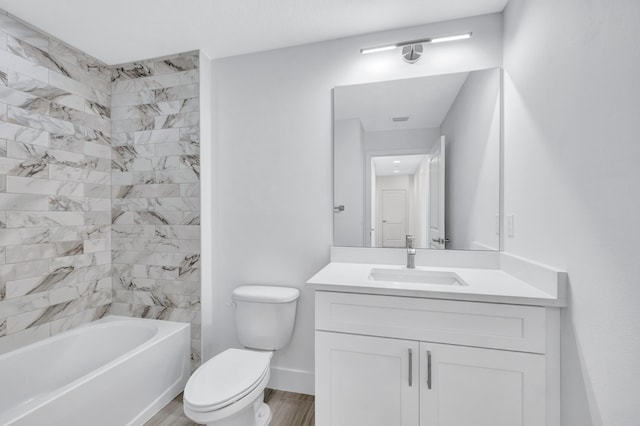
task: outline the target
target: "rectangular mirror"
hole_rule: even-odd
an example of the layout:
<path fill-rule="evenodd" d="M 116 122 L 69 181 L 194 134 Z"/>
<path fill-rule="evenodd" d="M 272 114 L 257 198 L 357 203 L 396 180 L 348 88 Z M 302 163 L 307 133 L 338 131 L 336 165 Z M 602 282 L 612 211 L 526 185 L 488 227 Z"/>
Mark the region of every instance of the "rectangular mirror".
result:
<path fill-rule="evenodd" d="M 334 88 L 334 245 L 352 247 L 405 247 L 405 235 L 414 235 L 417 248 L 472 250 L 499 250 L 501 115 L 502 74 L 500 68 L 340 87 Z"/>

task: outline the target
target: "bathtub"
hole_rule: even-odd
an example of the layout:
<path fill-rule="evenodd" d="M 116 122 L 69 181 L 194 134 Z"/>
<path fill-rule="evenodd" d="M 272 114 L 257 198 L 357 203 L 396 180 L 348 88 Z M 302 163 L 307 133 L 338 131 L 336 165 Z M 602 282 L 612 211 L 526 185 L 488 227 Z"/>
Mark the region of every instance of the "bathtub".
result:
<path fill-rule="evenodd" d="M 0 425 L 85 425 L 100 426 L 141 425 L 183 390 L 190 373 L 190 325 L 165 321 L 109 316 L 100 320 L 71 330 L 0 356 Z"/>

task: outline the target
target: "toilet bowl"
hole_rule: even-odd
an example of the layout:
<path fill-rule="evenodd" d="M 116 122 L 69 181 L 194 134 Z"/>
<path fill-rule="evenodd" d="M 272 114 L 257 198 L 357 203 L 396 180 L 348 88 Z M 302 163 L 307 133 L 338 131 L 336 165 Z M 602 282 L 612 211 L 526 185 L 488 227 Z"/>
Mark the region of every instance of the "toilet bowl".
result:
<path fill-rule="evenodd" d="M 270 419 L 270 409 L 263 401 L 263 393 L 270 377 L 270 362 L 273 352 L 264 352 L 236 349 L 229 349 L 203 364 L 190 378 L 185 389 L 183 399 L 185 414 L 191 419 L 201 424 L 221 426 L 245 426 L 250 425 L 263 426 L 267 425 Z"/>
<path fill-rule="evenodd" d="M 210 426 L 268 426 L 271 416 L 271 410 L 264 402 L 264 392 L 270 377 L 270 362 L 274 351 L 286 346 L 290 340 L 293 331 L 297 301 L 300 293 L 296 288 L 264 286 L 243 286 L 235 289 L 232 296 L 237 337 L 239 341 L 246 349 L 228 349 L 206 362 L 195 371 L 189 379 L 185 388 L 183 398 L 185 415 L 193 421 Z"/>

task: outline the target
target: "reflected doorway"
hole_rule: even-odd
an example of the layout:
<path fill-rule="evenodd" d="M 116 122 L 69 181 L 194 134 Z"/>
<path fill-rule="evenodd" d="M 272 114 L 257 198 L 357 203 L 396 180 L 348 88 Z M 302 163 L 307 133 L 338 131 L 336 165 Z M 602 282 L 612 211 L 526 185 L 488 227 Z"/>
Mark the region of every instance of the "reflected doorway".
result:
<path fill-rule="evenodd" d="M 429 156 L 422 154 L 417 155 L 384 155 L 371 157 L 371 225 L 371 247 L 405 247 L 405 235 L 410 234 L 416 236 L 416 246 L 420 247 L 426 244 L 428 232 L 428 220 Z"/>

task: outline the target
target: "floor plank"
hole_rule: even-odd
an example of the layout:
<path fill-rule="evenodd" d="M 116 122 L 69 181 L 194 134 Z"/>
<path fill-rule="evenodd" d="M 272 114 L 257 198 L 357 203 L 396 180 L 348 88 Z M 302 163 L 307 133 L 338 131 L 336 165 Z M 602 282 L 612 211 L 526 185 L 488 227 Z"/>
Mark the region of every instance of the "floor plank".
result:
<path fill-rule="evenodd" d="M 315 401 L 314 396 L 276 390 L 268 389 L 265 392 L 265 401 L 270 407 L 272 411 L 272 419 L 270 425 L 275 426 L 315 426 Z"/>
<path fill-rule="evenodd" d="M 182 392 L 178 396 L 171 401 L 159 412 L 147 422 L 146 421 L 145 426 L 191 426 L 198 425 L 185 416 L 183 411 Z"/>
<path fill-rule="evenodd" d="M 314 396 L 276 390 L 270 389 L 265 389 L 265 401 L 270 407 L 272 411 L 272 418 L 270 426 L 315 426 L 315 403 Z M 183 413 L 182 394 L 180 394 L 144 425 L 147 426 L 196 426 L 197 424 L 190 421 Z"/>

